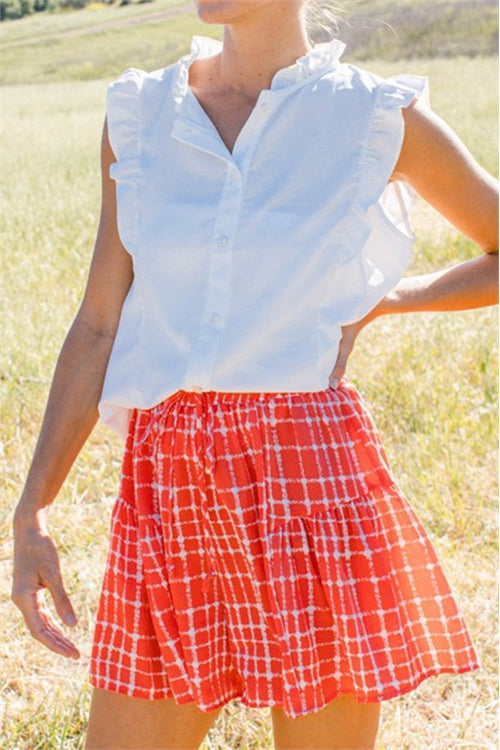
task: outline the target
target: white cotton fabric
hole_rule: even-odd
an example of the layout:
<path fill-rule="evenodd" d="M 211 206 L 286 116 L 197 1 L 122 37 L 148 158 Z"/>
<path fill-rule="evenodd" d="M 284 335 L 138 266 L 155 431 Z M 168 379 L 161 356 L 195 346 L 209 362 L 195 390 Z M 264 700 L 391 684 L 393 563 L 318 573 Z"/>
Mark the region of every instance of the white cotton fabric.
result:
<path fill-rule="evenodd" d="M 404 135 L 403 109 L 416 96 L 429 108 L 428 77 L 403 74 L 386 78 L 339 60 L 346 46 L 340 39 L 316 45 L 310 52 L 274 75 L 269 89 L 264 89 L 230 153 L 188 84 L 188 69 L 193 60 L 218 54 L 223 44 L 208 37 L 194 36 L 190 53 L 172 65 L 150 73 L 129 67 L 107 90 L 107 119 L 110 142 L 117 161 L 110 166 L 110 176 L 116 181 L 118 229 L 123 245 L 133 258 L 134 280 L 126 298 L 107 369 L 99 407 L 101 418 L 125 438 L 131 408 L 151 408 L 178 390 L 245 392 L 317 391 L 326 388 L 336 358 L 342 325 L 361 319 L 400 280 L 408 265 L 415 239 L 408 214 L 414 191 L 403 181 L 388 182 L 398 158 Z"/>

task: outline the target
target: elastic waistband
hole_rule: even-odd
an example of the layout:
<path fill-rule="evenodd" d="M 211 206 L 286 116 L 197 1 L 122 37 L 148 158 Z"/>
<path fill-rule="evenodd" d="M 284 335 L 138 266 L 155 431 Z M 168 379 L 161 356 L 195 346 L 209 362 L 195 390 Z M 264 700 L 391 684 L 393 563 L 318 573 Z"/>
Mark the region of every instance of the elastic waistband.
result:
<path fill-rule="evenodd" d="M 257 392 L 235 392 L 211 390 L 188 390 L 180 389 L 156 405 L 148 409 L 141 409 L 142 412 L 149 412 L 161 409 L 178 402 L 188 405 L 192 405 L 225 403 L 237 405 L 259 402 L 266 404 L 271 404 L 275 402 L 298 403 L 316 399 L 322 400 L 330 400 L 337 390 L 349 389 L 351 385 L 347 378 L 342 378 L 336 390 L 329 387 L 315 391 L 289 391 L 273 392 L 269 391 Z"/>

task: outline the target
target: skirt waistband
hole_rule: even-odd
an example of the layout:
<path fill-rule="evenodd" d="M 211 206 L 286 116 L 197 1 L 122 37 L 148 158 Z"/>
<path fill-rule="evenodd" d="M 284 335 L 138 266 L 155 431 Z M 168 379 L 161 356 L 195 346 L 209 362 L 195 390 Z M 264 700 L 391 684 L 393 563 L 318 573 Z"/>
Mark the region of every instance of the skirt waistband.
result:
<path fill-rule="evenodd" d="M 347 378 L 343 376 L 335 390 L 329 387 L 315 391 L 283 391 L 279 392 L 265 391 L 254 392 L 244 391 L 237 392 L 210 390 L 190 390 L 180 389 L 152 407 L 138 410 L 144 413 L 153 412 L 180 401 L 187 404 L 199 405 L 204 402 L 217 403 L 235 403 L 262 402 L 267 404 L 277 401 L 289 402 L 293 401 L 300 402 L 313 397 L 323 400 L 330 399 L 337 389 L 348 389 L 354 387 Z"/>

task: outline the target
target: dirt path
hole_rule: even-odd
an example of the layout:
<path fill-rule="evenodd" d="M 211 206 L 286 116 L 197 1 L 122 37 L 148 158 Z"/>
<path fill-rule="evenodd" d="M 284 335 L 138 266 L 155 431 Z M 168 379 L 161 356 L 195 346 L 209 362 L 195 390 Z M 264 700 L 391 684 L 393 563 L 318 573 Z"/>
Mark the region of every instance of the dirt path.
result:
<path fill-rule="evenodd" d="M 145 13 L 132 17 L 120 19 L 82 28 L 57 31 L 52 34 L 46 35 L 31 36 L 9 42 L 2 41 L 2 47 L 11 47 L 35 44 L 41 42 L 45 43 L 49 40 L 53 39 L 68 38 L 96 34 L 104 32 L 108 30 L 136 25 L 145 25 L 188 13 L 193 11 L 193 4 L 190 2 L 182 5 L 175 6 L 162 11 Z"/>

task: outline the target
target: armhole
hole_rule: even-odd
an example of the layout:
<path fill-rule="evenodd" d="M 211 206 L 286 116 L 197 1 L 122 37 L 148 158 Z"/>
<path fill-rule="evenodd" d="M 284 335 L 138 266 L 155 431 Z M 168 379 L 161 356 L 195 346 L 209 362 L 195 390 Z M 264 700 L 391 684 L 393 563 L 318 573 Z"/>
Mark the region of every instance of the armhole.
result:
<path fill-rule="evenodd" d="M 389 158 L 391 163 L 390 176 L 399 158 L 404 137 L 404 121 L 402 109 L 413 108 L 419 102 L 430 109 L 429 82 L 427 77 L 408 74 L 400 74 L 387 79 L 383 82 L 381 105 L 387 119 L 388 133 L 397 145 L 394 153 Z M 416 238 L 411 219 L 411 209 L 417 194 L 410 184 L 403 180 L 397 179 L 383 185 L 379 198 L 376 202 L 376 208 L 382 219 L 395 234 L 405 242 L 413 243 Z M 391 115 L 396 115 L 398 122 L 390 124 Z"/>
<path fill-rule="evenodd" d="M 411 241 L 415 241 L 415 234 L 411 220 L 410 209 L 415 196 L 407 191 L 407 184 L 399 180 L 395 180 L 387 184 L 377 204 L 378 209 L 382 219 L 389 225 L 389 228 L 396 232 L 403 240 Z"/>

